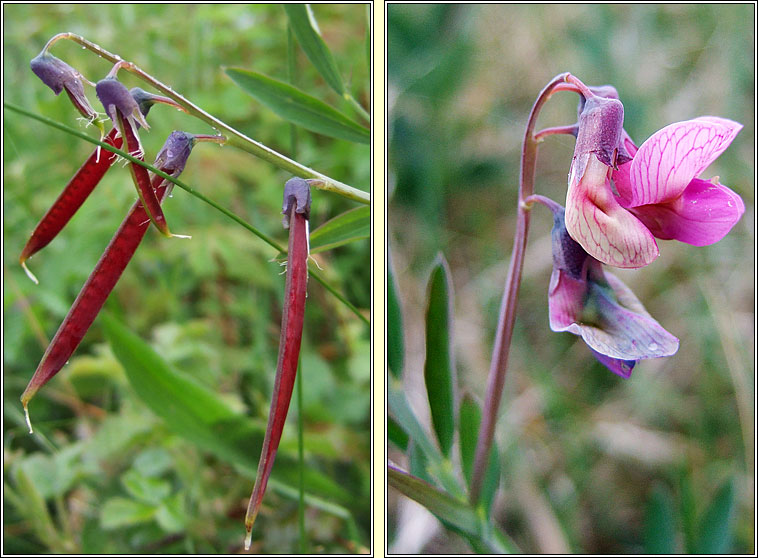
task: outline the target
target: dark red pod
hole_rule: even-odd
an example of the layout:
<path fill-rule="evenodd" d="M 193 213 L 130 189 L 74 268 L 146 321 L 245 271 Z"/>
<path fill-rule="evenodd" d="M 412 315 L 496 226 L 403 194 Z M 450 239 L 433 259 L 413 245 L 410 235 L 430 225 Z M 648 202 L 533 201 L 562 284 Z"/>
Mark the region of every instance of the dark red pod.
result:
<path fill-rule="evenodd" d="M 105 149 L 98 147 L 90 156 L 71 179 L 52 206 L 39 222 L 19 257 L 20 263 L 29 277 L 37 284 L 37 279 L 26 266 L 26 260 L 49 244 L 66 225 L 99 183 L 107 171 L 117 159 L 117 155 Z M 182 107 L 169 98 L 151 94 L 139 88 L 134 88 L 129 92 L 137 104 L 141 113 L 146 117 L 154 103 L 168 104 L 181 109 Z M 123 137 L 119 135 L 115 127 L 103 138 L 104 142 L 120 149 L 123 143 Z"/>
<path fill-rule="evenodd" d="M 149 228 L 150 220 L 141 201 L 136 201 L 110 242 L 73 304 L 43 356 L 33 376 L 21 397 L 30 431 L 31 427 L 28 414 L 28 403 L 40 388 L 59 372 L 71 356 L 92 324 L 135 252 Z M 195 142 L 195 136 L 181 132 L 173 132 L 165 144 L 173 150 L 164 147 L 159 156 L 160 169 L 174 177 L 180 174 Z M 148 185 L 160 204 L 171 191 L 173 184 L 156 175 Z M 168 156 L 164 152 L 176 152 L 178 156 Z"/>
<path fill-rule="evenodd" d="M 245 548 L 249 550 L 253 525 L 256 518 L 263 498 L 281 437 L 291 398 L 297 371 L 303 328 L 308 274 L 307 266 L 308 252 L 308 223 L 310 204 L 310 190 L 307 182 L 299 178 L 292 178 L 285 184 L 284 205 L 283 209 L 285 226 L 290 228 L 288 247 L 285 293 L 277 368 L 268 423 L 260 458 L 254 487 L 248 506 L 245 522 L 246 531 Z"/>
<path fill-rule="evenodd" d="M 49 345 L 30 382 L 21 397 L 30 431 L 33 432 L 28 414 L 28 403 L 40 388 L 61 370 L 78 346 L 95 319 L 138 247 L 149 227 L 150 221 L 141 203 L 137 200 L 111 240 L 92 273 L 85 283 L 64 320 Z M 157 188 L 158 199 L 163 200 L 171 183 L 166 183 Z M 163 178 L 155 176 L 154 183 L 160 183 Z"/>
<path fill-rule="evenodd" d="M 62 192 L 38 224 L 18 259 L 28 275 L 36 283 L 36 279 L 28 269 L 25 262 L 30 257 L 50 243 L 65 226 L 98 184 L 115 160 L 117 155 L 107 150 L 98 148 L 90 156 L 71 179 Z M 117 137 L 117 131 L 114 127 L 102 141 L 120 149 L 123 141 L 121 137 Z"/>

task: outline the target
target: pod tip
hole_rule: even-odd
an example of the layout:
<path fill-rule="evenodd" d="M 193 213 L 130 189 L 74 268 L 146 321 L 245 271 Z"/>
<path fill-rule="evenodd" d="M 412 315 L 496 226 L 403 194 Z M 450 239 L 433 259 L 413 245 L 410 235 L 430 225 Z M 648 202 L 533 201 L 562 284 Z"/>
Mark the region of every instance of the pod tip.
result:
<path fill-rule="evenodd" d="M 26 274 L 35 284 L 39 284 L 39 282 L 35 275 L 30 271 L 25 262 L 27 260 L 23 259 L 19 261 Z"/>
<path fill-rule="evenodd" d="M 33 430 L 30 419 L 27 403 L 25 401 L 23 404 L 23 408 L 24 410 L 26 423 L 29 429 L 29 433 L 33 435 Z"/>

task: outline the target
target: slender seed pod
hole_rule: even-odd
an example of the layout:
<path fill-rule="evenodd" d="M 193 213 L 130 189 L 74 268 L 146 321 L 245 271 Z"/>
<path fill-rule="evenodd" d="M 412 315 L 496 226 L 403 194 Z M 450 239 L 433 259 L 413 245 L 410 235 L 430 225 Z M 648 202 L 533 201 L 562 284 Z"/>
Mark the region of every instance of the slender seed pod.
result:
<path fill-rule="evenodd" d="M 38 224 L 19 257 L 20 263 L 29 277 L 36 283 L 39 282 L 26 265 L 26 260 L 49 244 L 65 226 L 89 196 L 117 158 L 116 154 L 98 147 L 90 156 L 71 179 L 54 203 Z M 147 116 L 154 103 L 162 103 L 181 108 L 176 102 L 166 97 L 154 95 L 134 87 L 130 92 L 142 115 Z M 118 135 L 118 130 L 114 127 L 103 141 L 120 149 L 124 139 Z"/>
<path fill-rule="evenodd" d="M 29 277 L 36 283 L 39 282 L 26 265 L 26 260 L 51 242 L 69 221 L 98 184 L 117 157 L 114 153 L 104 150 L 102 154 L 95 150 L 71 179 L 62 192 L 38 224 L 24 248 L 19 258 L 20 263 Z M 117 131 L 114 127 L 104 139 L 105 142 L 117 148 L 122 148 L 122 137 L 117 137 Z"/>
<path fill-rule="evenodd" d="M 32 430 L 28 412 L 28 403 L 40 388 L 61 370 L 81 341 L 104 304 L 146 233 L 150 222 L 142 202 L 136 201 L 112 239 L 84 285 L 43 356 L 33 376 L 21 397 L 30 434 Z M 165 145 L 183 145 L 173 151 L 181 155 L 177 157 L 163 157 L 160 169 L 173 176 L 179 176 L 194 144 L 194 135 L 174 132 L 169 137 Z M 148 185 L 160 204 L 170 192 L 173 184 L 156 175 Z"/>
<path fill-rule="evenodd" d="M 245 550 L 249 549 L 251 543 L 252 529 L 263 498 L 281 437 L 291 398 L 297 371 L 303 327 L 308 273 L 307 269 L 308 247 L 308 222 L 310 206 L 310 191 L 308 183 L 300 178 L 289 179 L 285 187 L 283 212 L 286 228 L 290 229 L 289 236 L 284 304 L 277 367 L 268 422 L 258 466 L 254 488 L 249 502 L 245 522 L 246 531 Z"/>

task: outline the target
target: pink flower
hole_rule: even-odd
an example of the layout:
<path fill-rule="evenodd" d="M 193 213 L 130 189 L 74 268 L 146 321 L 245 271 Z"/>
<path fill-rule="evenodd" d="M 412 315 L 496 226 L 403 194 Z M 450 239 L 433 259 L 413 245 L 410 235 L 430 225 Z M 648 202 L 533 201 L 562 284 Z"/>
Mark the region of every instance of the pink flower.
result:
<path fill-rule="evenodd" d="M 621 165 L 612 175 L 618 194 L 617 200 L 641 221 L 654 236 L 660 239 L 674 239 L 696 246 L 708 245 L 719 241 L 730 231 L 744 213 L 745 208 L 741 197 L 727 187 L 720 184 L 717 176 L 709 181 L 697 178 L 729 145 L 743 126 L 739 123 L 723 118 L 706 116 L 672 124 L 656 132 L 637 149 L 629 138 L 625 139 L 625 146 L 633 157 L 632 161 Z"/>
<path fill-rule="evenodd" d="M 726 119 L 706 116 L 670 125 L 655 133 L 638 149 L 623 128 L 623 108 L 614 91 L 603 93 L 600 88 L 588 88 L 583 94 L 577 131 L 577 142 L 570 172 L 566 208 L 566 226 L 569 233 L 591 256 L 606 264 L 624 268 L 637 268 L 650 264 L 660 254 L 655 238 L 679 240 L 697 246 L 712 244 L 722 239 L 744 214 L 744 204 L 738 195 L 718 182 L 718 176 L 710 181 L 697 178 L 728 146 L 742 127 L 739 123 Z"/>

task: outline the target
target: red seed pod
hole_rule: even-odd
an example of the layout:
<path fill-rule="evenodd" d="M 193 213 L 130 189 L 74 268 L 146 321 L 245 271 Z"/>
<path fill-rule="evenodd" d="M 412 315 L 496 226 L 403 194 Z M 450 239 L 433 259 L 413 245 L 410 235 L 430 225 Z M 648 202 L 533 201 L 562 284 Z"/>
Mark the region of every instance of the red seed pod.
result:
<path fill-rule="evenodd" d="M 104 304 L 146 233 L 150 222 L 142 202 L 136 201 L 127 216 L 114 235 L 90 276 L 85 283 L 64 320 L 44 354 L 42 359 L 21 398 L 30 432 L 32 431 L 28 413 L 28 403 L 40 388 L 61 370 L 81 341 Z M 160 167 L 162 171 L 172 176 L 178 176 L 183 168 L 194 144 L 195 137 L 190 134 L 177 135 L 173 133 L 166 144 L 176 147 L 181 156 L 164 160 Z M 170 192 L 173 184 L 156 175 L 148 185 L 160 204 Z"/>
<path fill-rule="evenodd" d="M 36 283 L 39 283 L 26 265 L 26 260 L 50 243 L 65 226 L 88 197 L 117 158 L 116 154 L 98 147 L 90 156 L 72 178 L 52 206 L 38 224 L 19 257 L 20 263 L 29 277 Z M 168 98 L 151 94 L 138 88 L 133 88 L 130 92 L 143 115 L 146 117 L 154 103 L 161 103 L 183 108 L 175 102 Z M 118 130 L 114 127 L 103 141 L 120 149 L 124 139 L 118 135 Z M 156 162 L 159 167 L 162 163 Z"/>
<path fill-rule="evenodd" d="M 39 282 L 28 269 L 25 263 L 27 259 L 50 243 L 65 226 L 98 184 L 117 157 L 113 152 L 98 149 L 92 153 L 69 182 L 51 207 L 38 224 L 20 255 L 19 260 L 27 274 L 35 283 Z M 123 138 L 117 137 L 117 131 L 114 127 L 104 139 L 105 142 L 117 148 L 121 148 Z"/>
<path fill-rule="evenodd" d="M 281 437 L 291 398 L 297 370 L 302 336 L 308 272 L 307 268 L 308 250 L 308 220 L 310 205 L 310 192 L 308 182 L 299 178 L 292 178 L 285 185 L 284 214 L 290 230 L 288 248 L 285 294 L 277 368 L 271 406 L 253 491 L 248 506 L 245 522 L 246 531 L 245 546 L 246 551 L 250 547 L 253 525 L 258 513 L 266 488 Z"/>

